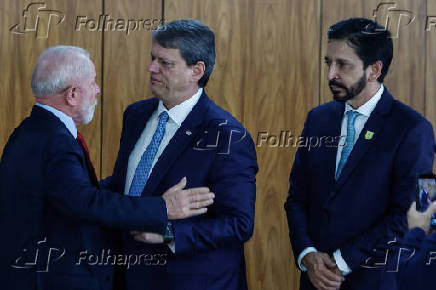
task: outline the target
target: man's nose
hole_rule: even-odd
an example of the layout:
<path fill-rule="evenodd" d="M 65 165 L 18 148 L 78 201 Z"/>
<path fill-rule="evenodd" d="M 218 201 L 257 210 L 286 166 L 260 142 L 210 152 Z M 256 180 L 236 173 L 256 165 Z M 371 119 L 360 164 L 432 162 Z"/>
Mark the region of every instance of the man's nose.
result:
<path fill-rule="evenodd" d="M 336 79 L 338 76 L 338 72 L 336 66 L 332 64 L 332 66 L 331 64 L 328 70 L 328 79 L 329 81 L 333 79 Z"/>
<path fill-rule="evenodd" d="M 157 62 L 157 60 L 153 60 L 147 68 L 148 71 L 152 73 L 158 73 L 159 71 L 159 66 Z"/>

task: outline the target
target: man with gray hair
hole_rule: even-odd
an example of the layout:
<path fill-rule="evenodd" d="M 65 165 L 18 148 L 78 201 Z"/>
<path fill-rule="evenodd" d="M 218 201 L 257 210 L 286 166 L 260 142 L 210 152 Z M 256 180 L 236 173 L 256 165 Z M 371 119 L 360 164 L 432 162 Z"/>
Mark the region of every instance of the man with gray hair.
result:
<path fill-rule="evenodd" d="M 214 34 L 205 24 L 195 20 L 178 20 L 166 24 L 154 31 L 152 37 L 151 62 L 148 67 L 152 91 L 155 97 L 132 104 L 125 110 L 119 154 L 110 183 L 111 191 L 122 191 L 125 195 L 147 197 L 163 194 L 165 187 L 186 175 L 189 186 L 209 186 L 216 195 L 215 201 L 206 214 L 195 218 L 169 223 L 165 235 L 148 232 L 125 232 L 123 236 L 123 249 L 128 253 L 167 253 L 167 264 L 153 267 L 137 267 L 126 269 L 125 276 L 127 290 L 193 290 L 247 290 L 245 271 L 244 242 L 250 239 L 253 232 L 257 165 L 254 144 L 248 132 L 235 118 L 214 103 L 204 91 L 215 64 L 215 49 Z"/>
<path fill-rule="evenodd" d="M 88 52 L 81 48 L 69 46 L 56 46 L 46 50 L 39 58 L 32 76 L 32 88 L 37 100 L 30 116 L 15 129 L 4 149 L 0 165 L 0 226 L 2 233 L 0 252 L 0 284 L 3 289 L 26 289 L 63 290 L 74 289 L 105 290 L 113 289 L 113 265 L 131 263 L 122 255 L 116 255 L 112 247 L 113 237 L 107 228 L 151 231 L 163 234 L 169 221 L 206 213 L 206 207 L 212 203 L 214 195 L 206 187 L 184 190 L 186 179 L 168 189 L 162 197 L 135 198 L 114 193 L 100 188 L 85 142 L 77 130 L 76 125 L 90 123 L 100 90 L 95 81 L 96 73 Z M 161 261 L 162 257 L 152 257 Z"/>

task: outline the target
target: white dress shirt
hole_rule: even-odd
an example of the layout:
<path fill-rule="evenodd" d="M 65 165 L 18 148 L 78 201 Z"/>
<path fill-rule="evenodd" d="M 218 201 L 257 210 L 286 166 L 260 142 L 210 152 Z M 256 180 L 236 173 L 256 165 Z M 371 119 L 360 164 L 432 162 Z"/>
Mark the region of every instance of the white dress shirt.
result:
<path fill-rule="evenodd" d="M 374 96 L 370 99 L 364 104 L 359 107 L 356 111 L 360 113 L 356 119 L 354 124 L 355 130 L 354 144 L 355 144 L 363 128 L 372 112 L 375 108 L 383 93 L 384 89 L 383 83 L 379 89 Z M 347 136 L 347 121 L 348 123 L 347 111 L 355 110 L 346 102 L 344 115 L 342 120 L 341 131 L 341 136 Z M 344 146 L 342 141 L 342 146 L 338 146 L 337 154 L 336 159 L 336 171 L 340 161 L 342 150 Z"/>
<path fill-rule="evenodd" d="M 56 109 L 48 105 L 44 105 L 39 103 L 36 103 L 36 105 L 52 113 L 63 123 L 64 123 L 69 132 L 70 132 L 76 140 L 77 137 L 77 128 L 72 118 L 63 112 Z"/>
<path fill-rule="evenodd" d="M 385 89 L 382 83 L 379 89 L 374 96 L 370 98 L 367 102 L 359 107 L 356 111 L 360 113 L 356 119 L 354 124 L 355 130 L 354 145 L 358 139 L 361 132 L 365 124 L 381 98 L 384 90 Z M 333 257 L 337 265 L 344 275 L 346 275 L 352 272 L 351 270 L 343 258 L 339 248 L 333 253 Z M 347 136 L 347 112 L 354 109 L 347 103 L 346 103 L 343 117 L 341 125 L 341 136 Z M 308 247 L 302 251 L 298 257 L 298 265 L 302 271 L 307 271 L 306 267 L 304 267 L 301 263 L 305 255 L 312 252 L 317 252 L 317 249 L 313 247 Z M 340 161 L 342 150 L 344 145 L 343 142 L 340 142 L 337 152 L 336 161 L 336 171 L 338 167 Z"/>
<path fill-rule="evenodd" d="M 156 163 L 166 147 L 187 116 L 198 101 L 204 89 L 200 88 L 192 97 L 169 110 L 166 109 L 161 100 L 159 102 L 157 110 L 155 110 L 147 122 L 146 126 L 136 144 L 129 157 L 127 171 L 124 194 L 128 195 L 135 172 L 141 158 L 147 147 L 151 141 L 157 127 L 159 119 L 159 115 L 165 110 L 169 116 L 165 129 L 165 133 L 160 144 L 157 152 L 152 164 L 152 167 L 149 174 L 150 175 Z"/>
<path fill-rule="evenodd" d="M 157 110 L 153 112 L 150 118 L 147 122 L 146 126 L 136 144 L 129 157 L 124 194 L 128 195 L 135 172 L 142 156 L 150 142 L 158 125 L 159 115 L 164 111 L 168 112 L 169 117 L 165 127 L 165 133 L 160 144 L 157 152 L 152 164 L 152 167 L 149 174 L 149 177 L 157 161 L 181 125 L 198 101 L 204 89 L 200 88 L 192 97 L 169 110 L 166 109 L 161 100 L 159 102 Z M 175 242 L 174 241 L 168 244 L 168 246 L 174 254 L 175 252 Z"/>

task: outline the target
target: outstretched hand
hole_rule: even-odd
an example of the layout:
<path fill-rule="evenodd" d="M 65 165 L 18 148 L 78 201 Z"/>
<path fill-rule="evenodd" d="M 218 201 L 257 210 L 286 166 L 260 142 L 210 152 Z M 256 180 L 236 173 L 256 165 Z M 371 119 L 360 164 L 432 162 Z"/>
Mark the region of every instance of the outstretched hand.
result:
<path fill-rule="evenodd" d="M 207 212 L 207 207 L 213 203 L 215 195 L 206 187 L 201 187 L 195 188 L 185 189 L 187 181 L 186 177 L 183 177 L 180 182 L 169 189 L 163 194 L 163 198 L 165 201 L 168 212 L 168 219 L 171 220 L 182 219 L 197 215 L 203 214 Z"/>

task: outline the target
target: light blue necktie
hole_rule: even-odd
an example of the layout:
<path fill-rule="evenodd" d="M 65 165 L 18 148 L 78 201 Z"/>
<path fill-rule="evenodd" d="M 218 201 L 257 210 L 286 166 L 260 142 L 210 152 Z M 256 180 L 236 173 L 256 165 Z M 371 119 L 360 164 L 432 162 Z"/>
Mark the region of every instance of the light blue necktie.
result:
<path fill-rule="evenodd" d="M 347 112 L 347 128 L 346 143 L 342 150 L 341 155 L 340 161 L 337 169 L 335 178 L 338 179 L 349 156 L 352 151 L 354 145 L 355 133 L 355 126 L 354 126 L 356 118 L 360 115 L 360 113 L 356 111 L 351 110 Z"/>
<path fill-rule="evenodd" d="M 143 154 L 139 163 L 136 169 L 129 192 L 129 196 L 140 196 L 146 184 L 152 167 L 153 161 L 155 157 L 162 140 L 165 133 L 165 127 L 169 117 L 167 112 L 163 111 L 159 116 L 159 120 L 158 125 L 150 143 Z"/>

